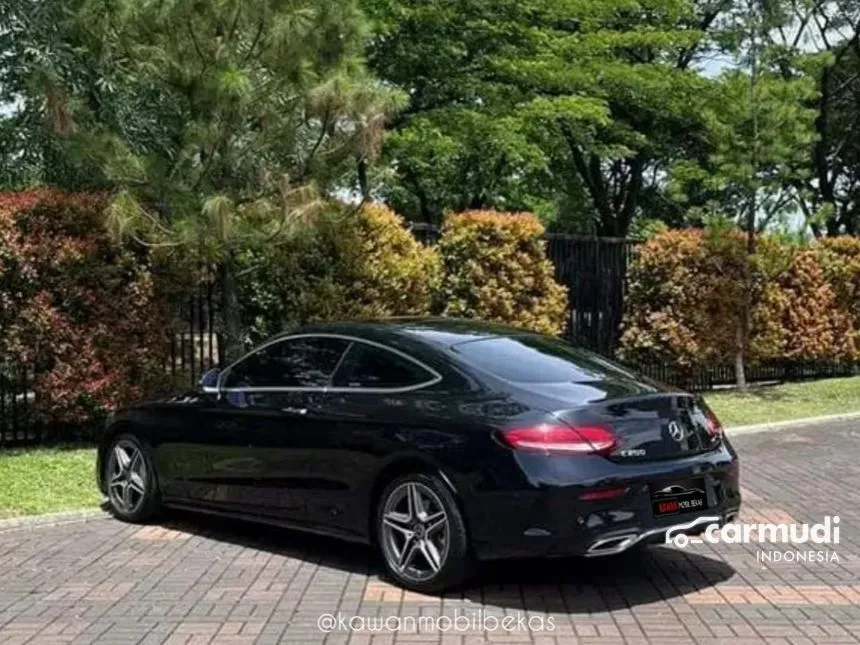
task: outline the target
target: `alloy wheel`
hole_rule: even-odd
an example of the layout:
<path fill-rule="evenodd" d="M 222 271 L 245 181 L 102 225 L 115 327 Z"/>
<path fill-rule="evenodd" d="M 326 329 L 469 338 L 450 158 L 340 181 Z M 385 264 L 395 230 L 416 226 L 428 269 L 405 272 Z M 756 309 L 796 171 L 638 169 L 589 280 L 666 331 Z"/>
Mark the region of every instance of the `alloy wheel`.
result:
<path fill-rule="evenodd" d="M 405 482 L 394 489 L 386 499 L 382 512 L 381 540 L 384 554 L 390 567 L 404 577 L 416 582 L 431 580 L 441 571 L 447 561 L 450 543 L 450 522 L 441 500 L 431 488 L 419 482 Z"/>
<path fill-rule="evenodd" d="M 110 500 L 115 509 L 126 515 L 134 514 L 141 508 L 146 498 L 147 488 L 150 479 L 146 461 L 139 446 L 128 440 L 120 440 L 113 446 L 109 462 L 108 477 L 108 491 Z"/>

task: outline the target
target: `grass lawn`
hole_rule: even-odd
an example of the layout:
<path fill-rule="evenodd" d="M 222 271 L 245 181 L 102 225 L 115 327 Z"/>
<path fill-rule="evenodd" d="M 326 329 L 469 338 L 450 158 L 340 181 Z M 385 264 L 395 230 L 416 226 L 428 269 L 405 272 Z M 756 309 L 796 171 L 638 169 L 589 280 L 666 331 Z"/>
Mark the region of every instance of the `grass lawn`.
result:
<path fill-rule="evenodd" d="M 751 388 L 746 394 L 730 391 L 705 394 L 705 399 L 726 427 L 781 421 L 800 418 L 860 411 L 860 377 L 851 377 Z"/>
<path fill-rule="evenodd" d="M 0 451 L 0 519 L 21 515 L 32 515 L 97 506 L 102 499 L 95 482 L 95 448 L 66 448 L 58 447 Z"/>

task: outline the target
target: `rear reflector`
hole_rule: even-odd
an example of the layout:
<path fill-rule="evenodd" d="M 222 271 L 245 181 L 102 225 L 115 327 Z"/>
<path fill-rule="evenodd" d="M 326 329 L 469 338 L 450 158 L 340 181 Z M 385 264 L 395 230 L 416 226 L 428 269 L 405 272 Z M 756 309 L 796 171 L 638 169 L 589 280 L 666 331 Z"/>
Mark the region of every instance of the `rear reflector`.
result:
<path fill-rule="evenodd" d="M 507 445 L 516 450 L 539 452 L 547 454 L 606 454 L 614 448 L 616 440 L 613 434 L 605 428 L 597 426 L 584 426 L 572 427 L 560 425 L 544 424 L 537 426 L 507 430 L 500 435 Z"/>
<path fill-rule="evenodd" d="M 596 501 L 613 499 L 624 496 L 628 492 L 629 488 L 608 488 L 588 490 L 580 494 L 580 500 L 585 501 Z"/>

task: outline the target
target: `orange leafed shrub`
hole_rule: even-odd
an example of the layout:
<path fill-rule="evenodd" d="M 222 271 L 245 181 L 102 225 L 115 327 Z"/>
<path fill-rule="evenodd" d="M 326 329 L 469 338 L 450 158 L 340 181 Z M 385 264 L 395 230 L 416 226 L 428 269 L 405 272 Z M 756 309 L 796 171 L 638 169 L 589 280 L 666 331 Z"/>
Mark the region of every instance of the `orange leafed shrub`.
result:
<path fill-rule="evenodd" d="M 754 311 L 753 326 L 754 335 L 751 348 L 756 358 L 811 360 L 823 360 L 837 358 L 851 358 L 855 354 L 851 314 L 838 307 L 834 291 L 825 279 L 818 255 L 814 250 L 804 250 L 795 255 L 789 268 L 766 286 Z"/>
<path fill-rule="evenodd" d="M 27 365 L 34 374 L 30 389 L 35 392 L 39 414 L 54 421 L 75 423 L 90 419 L 94 414 L 138 398 L 162 374 L 165 320 L 155 301 L 155 290 L 145 257 L 111 243 L 102 226 L 103 197 L 96 195 L 71 195 L 48 190 L 0 194 L 0 358 L 0 378 L 12 378 L 12 365 Z"/>
<path fill-rule="evenodd" d="M 683 367 L 733 360 L 738 346 L 737 330 L 743 315 L 744 283 L 748 278 L 752 296 L 751 324 L 747 357 L 753 360 L 779 359 L 814 360 L 855 357 L 856 351 L 855 316 L 851 309 L 857 302 L 853 290 L 846 285 L 845 272 L 852 272 L 836 260 L 826 269 L 820 248 L 800 251 L 771 237 L 759 238 L 755 255 L 747 257 L 744 237 L 736 233 L 677 230 L 659 234 L 640 247 L 629 272 L 629 289 L 619 356 L 632 363 L 663 363 Z M 852 247 L 845 242 L 839 242 L 838 248 Z"/>
<path fill-rule="evenodd" d="M 525 213 L 512 214 L 487 211 L 469 211 L 447 217 L 438 247 L 442 266 L 442 277 L 437 299 L 441 312 L 447 315 L 504 323 L 545 333 L 558 334 L 563 333 L 567 304 L 566 289 L 555 281 L 553 265 L 546 257 L 543 226 L 533 215 Z"/>
<path fill-rule="evenodd" d="M 621 340 L 620 358 L 631 363 L 656 363 L 667 362 L 682 366 L 713 360 L 730 353 L 734 344 L 734 319 L 722 320 L 728 313 L 727 304 L 737 271 L 727 253 L 723 263 L 714 262 L 705 243 L 704 234 L 701 230 L 673 230 L 657 235 L 638 248 L 636 256 L 629 269 L 628 280 L 629 288 L 625 305 L 626 311 Z"/>
<path fill-rule="evenodd" d="M 860 352 L 860 238 L 849 236 L 822 239 L 813 247 L 822 268 L 824 278 L 833 290 L 836 308 L 848 313 L 852 326 L 855 346 Z"/>

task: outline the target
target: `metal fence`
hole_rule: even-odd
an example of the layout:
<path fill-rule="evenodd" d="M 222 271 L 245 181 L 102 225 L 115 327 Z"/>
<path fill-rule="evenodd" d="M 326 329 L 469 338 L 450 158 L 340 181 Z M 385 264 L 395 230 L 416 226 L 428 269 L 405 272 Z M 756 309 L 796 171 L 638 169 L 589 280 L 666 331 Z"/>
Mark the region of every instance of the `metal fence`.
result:
<path fill-rule="evenodd" d="M 555 279 L 567 288 L 570 308 L 565 335 L 570 342 L 611 357 L 616 351 L 622 321 L 626 288 L 627 267 L 637 242 L 629 240 L 610 238 L 599 239 L 560 235 L 547 235 L 547 253 L 555 268 Z"/>
<path fill-rule="evenodd" d="M 221 363 L 223 344 L 217 329 L 216 316 L 218 305 L 218 294 L 212 283 L 205 280 L 198 288 L 197 292 L 187 299 L 175 312 L 172 323 L 165 331 L 166 356 L 165 375 L 169 376 L 167 387 L 173 389 L 194 387 L 205 371 Z M 95 418 L 88 428 L 73 424 L 60 424 L 41 418 L 38 412 L 39 407 L 38 390 L 34 385 L 35 371 L 30 365 L 0 365 L 0 449 L 78 440 L 83 436 L 91 436 L 93 428 L 101 422 Z"/>
<path fill-rule="evenodd" d="M 217 318 L 219 295 L 212 280 L 205 280 L 199 286 L 196 294 L 190 297 L 176 312 L 173 329 L 168 340 L 170 347 L 168 368 L 171 376 L 171 381 L 179 385 L 195 386 L 204 372 L 221 363 L 224 349 L 221 336 L 218 331 Z"/>
<path fill-rule="evenodd" d="M 858 367 L 855 363 L 832 361 L 795 361 L 779 360 L 745 365 L 745 375 L 747 382 L 753 384 L 800 381 L 805 380 L 852 376 L 858 374 Z M 720 386 L 733 386 L 736 382 L 736 372 L 734 364 L 713 364 L 686 369 L 679 368 L 663 364 L 634 366 L 638 372 L 652 379 L 691 391 L 708 391 Z"/>
<path fill-rule="evenodd" d="M 32 387 L 33 371 L 26 366 L 12 365 L 2 365 L 0 369 L 0 447 L 42 443 L 45 439 L 45 430 L 35 414 L 35 395 Z"/>

